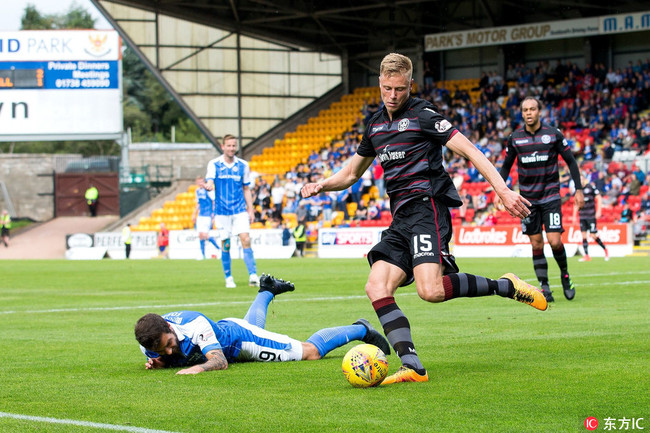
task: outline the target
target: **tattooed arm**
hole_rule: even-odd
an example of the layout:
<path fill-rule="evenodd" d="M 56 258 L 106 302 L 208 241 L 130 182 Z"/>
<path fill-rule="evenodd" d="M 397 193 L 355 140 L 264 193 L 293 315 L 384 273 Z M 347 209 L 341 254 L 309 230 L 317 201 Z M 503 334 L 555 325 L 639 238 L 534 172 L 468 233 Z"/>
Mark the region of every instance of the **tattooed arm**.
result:
<path fill-rule="evenodd" d="M 189 368 L 178 371 L 177 373 L 182 375 L 187 374 L 196 374 L 201 373 L 205 371 L 220 370 L 225 370 L 228 366 L 228 362 L 222 350 L 220 349 L 215 349 L 210 351 L 206 355 L 207 361 L 202 364 L 195 365 Z"/>

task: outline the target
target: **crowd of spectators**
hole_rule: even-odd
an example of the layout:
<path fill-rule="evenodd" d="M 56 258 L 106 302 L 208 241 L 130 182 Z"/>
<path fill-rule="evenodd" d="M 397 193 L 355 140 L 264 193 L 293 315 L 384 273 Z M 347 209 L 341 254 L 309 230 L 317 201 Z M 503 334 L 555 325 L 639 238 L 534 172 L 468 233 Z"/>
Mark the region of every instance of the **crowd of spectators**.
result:
<path fill-rule="evenodd" d="M 617 211 L 617 220 L 635 222 L 642 232 L 650 222 L 647 173 L 633 162 L 634 157 L 649 156 L 650 130 L 650 60 L 645 59 L 621 68 L 606 68 L 603 64 L 587 65 L 583 68 L 569 61 L 558 60 L 553 67 L 543 61 L 534 66 L 515 64 L 508 66 L 504 78 L 495 72 L 483 73 L 474 92 L 481 92 L 474 102 L 467 89 L 442 87 L 430 79 L 417 89 L 416 96 L 430 101 L 499 168 L 503 162 L 505 141 L 511 132 L 522 124 L 520 104 L 524 97 L 531 95 L 538 97 L 543 105 L 541 121 L 558 127 L 564 134 L 582 168 L 603 194 L 603 204 Z M 380 100 L 370 100 L 353 128 L 318 152 L 314 151 L 307 160 L 286 173 L 284 178 L 277 177 L 270 186 L 261 175 L 257 178 L 253 193 L 258 222 L 275 227 L 280 225 L 284 214 L 294 214 L 298 221 L 330 223 L 335 211 L 344 223 L 367 220 L 379 220 L 389 214 L 389 204 L 385 193 L 382 167 L 376 161 L 356 184 L 341 192 L 324 193 L 306 200 L 299 199 L 299 190 L 303 184 L 327 177 L 341 169 L 343 161 L 356 152 L 366 119 L 380 107 Z M 446 165 L 465 203 L 453 215 L 465 224 L 495 225 L 505 216 L 492 208 L 493 193 L 484 187 L 484 179 L 469 162 L 445 148 Z M 562 167 L 561 179 L 563 191 L 569 201 L 570 179 L 566 167 Z M 630 161 L 617 161 L 615 152 L 625 152 Z"/>

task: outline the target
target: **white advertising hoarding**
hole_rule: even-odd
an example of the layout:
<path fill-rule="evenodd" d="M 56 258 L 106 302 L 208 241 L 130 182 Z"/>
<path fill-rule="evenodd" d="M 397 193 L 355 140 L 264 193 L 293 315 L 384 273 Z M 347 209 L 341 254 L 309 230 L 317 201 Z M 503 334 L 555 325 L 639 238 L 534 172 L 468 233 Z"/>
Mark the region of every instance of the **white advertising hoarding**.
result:
<path fill-rule="evenodd" d="M 72 260 L 98 260 L 107 256 L 113 259 L 125 259 L 125 249 L 120 232 L 98 232 L 93 235 L 80 233 L 68 235 L 66 257 Z M 292 257 L 295 251 L 295 242 L 292 238 L 288 246 L 282 245 L 282 229 L 254 229 L 250 231 L 251 245 L 256 259 L 287 259 Z M 169 235 L 168 258 L 173 259 L 201 259 L 201 254 L 198 233 L 194 230 L 171 230 Z M 150 259 L 159 256 L 159 249 L 157 245 L 157 232 L 132 232 L 132 240 L 131 259 Z M 239 259 L 243 257 L 243 250 L 237 236 L 231 238 L 231 259 Z M 210 242 L 206 242 L 206 258 L 221 259 L 221 250 L 213 246 Z M 216 231 L 210 233 L 217 241 L 217 245 L 221 244 Z"/>
<path fill-rule="evenodd" d="M 532 253 L 528 237 L 522 233 L 520 225 L 504 225 L 495 227 L 454 226 L 454 242 L 450 245 L 452 254 L 458 258 L 465 257 L 531 257 Z M 370 249 L 381 240 L 381 233 L 388 227 L 358 227 L 354 228 L 324 228 L 319 230 L 318 247 L 318 258 L 359 258 L 366 257 Z M 610 257 L 620 257 L 633 253 L 633 244 L 630 225 L 611 223 L 599 227 L 600 237 L 607 246 Z M 579 253 L 582 245 L 582 238 L 579 227 L 568 226 L 562 236 L 562 240 L 565 246 L 567 256 L 571 257 Z M 604 256 L 602 249 L 593 247 L 590 251 L 592 256 Z M 550 247 L 546 245 L 546 253 L 548 257 L 552 255 Z"/>
<path fill-rule="evenodd" d="M 250 233 L 251 245 L 256 259 L 286 259 L 291 258 L 295 250 L 295 241 L 291 240 L 290 245 L 286 246 L 282 246 L 282 230 L 278 229 L 251 229 Z M 170 231 L 169 252 L 170 259 L 197 259 L 201 258 L 201 254 L 198 233 L 194 230 L 185 230 L 175 231 Z M 237 259 L 243 258 L 243 250 L 238 236 L 231 237 L 231 259 Z M 206 242 L 206 258 L 212 258 L 221 259 L 221 250 L 215 248 L 210 242 Z M 210 233 L 217 241 L 217 245 L 221 244 L 217 231 L 215 231 Z"/>
<path fill-rule="evenodd" d="M 371 248 L 380 241 L 382 232 L 388 227 L 360 227 L 356 228 L 323 228 L 319 230 L 318 239 L 318 257 L 323 258 L 360 258 L 365 257 Z"/>
<path fill-rule="evenodd" d="M 121 52 L 120 39 L 116 31 L 82 30 L 64 30 L 60 31 L 34 31 L 0 32 L 0 141 L 17 141 L 83 139 L 116 139 L 120 137 L 123 129 L 121 63 Z"/>

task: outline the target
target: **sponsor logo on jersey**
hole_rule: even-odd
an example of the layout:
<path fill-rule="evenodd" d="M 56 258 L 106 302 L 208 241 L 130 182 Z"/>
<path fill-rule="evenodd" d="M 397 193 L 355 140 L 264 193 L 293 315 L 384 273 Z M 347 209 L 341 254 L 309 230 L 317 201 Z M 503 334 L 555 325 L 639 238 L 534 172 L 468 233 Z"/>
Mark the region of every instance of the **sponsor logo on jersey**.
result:
<path fill-rule="evenodd" d="M 236 164 L 232 167 L 232 171 L 234 172 L 238 172 L 239 170 L 239 168 L 237 164 Z M 228 167 L 225 165 L 221 165 L 220 167 L 220 171 L 223 171 L 228 170 Z"/>
<path fill-rule="evenodd" d="M 384 129 L 385 127 L 385 125 L 379 125 L 381 126 L 376 126 L 372 128 L 372 133 L 375 133 Z"/>
<path fill-rule="evenodd" d="M 395 151 L 393 152 L 389 151 L 389 145 L 387 145 L 379 155 L 378 155 L 381 162 L 386 162 L 386 161 L 402 159 L 405 157 L 405 151 Z"/>
<path fill-rule="evenodd" d="M 528 138 L 524 139 L 515 140 L 515 144 L 521 145 L 522 144 L 526 144 L 530 141 L 527 139 Z"/>
<path fill-rule="evenodd" d="M 234 180 L 238 182 L 241 180 L 241 176 L 239 175 L 229 174 L 220 174 L 218 177 L 218 179 L 230 179 Z"/>
<path fill-rule="evenodd" d="M 434 126 L 437 131 L 441 133 L 446 131 L 450 129 L 452 126 L 450 122 L 445 119 L 436 122 Z"/>
<path fill-rule="evenodd" d="M 401 119 L 398 124 L 398 131 L 401 132 L 406 131 L 410 123 L 409 119 Z"/>
<path fill-rule="evenodd" d="M 211 331 L 206 334 L 201 333 L 198 337 L 198 340 L 205 342 L 214 337 L 214 333 Z"/>
<path fill-rule="evenodd" d="M 525 164 L 529 163 L 544 162 L 548 160 L 549 156 L 544 154 L 540 155 L 536 152 L 534 152 L 534 153 L 528 156 L 522 156 L 521 158 L 521 162 Z"/>
<path fill-rule="evenodd" d="M 543 144 L 549 144 L 551 141 L 551 136 L 544 134 L 541 138 L 541 140 Z"/>

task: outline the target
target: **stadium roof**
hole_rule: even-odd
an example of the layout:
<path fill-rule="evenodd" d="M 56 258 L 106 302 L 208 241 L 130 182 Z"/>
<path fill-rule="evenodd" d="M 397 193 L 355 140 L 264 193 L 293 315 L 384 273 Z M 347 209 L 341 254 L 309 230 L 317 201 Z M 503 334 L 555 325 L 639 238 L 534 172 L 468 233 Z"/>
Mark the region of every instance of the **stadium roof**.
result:
<path fill-rule="evenodd" d="M 542 1 L 517 0 L 513 1 L 473 0 L 444 1 L 440 0 L 365 0 L 361 1 L 343 0 L 314 1 L 296 0 L 109 0 L 125 5 L 158 12 L 198 23 L 297 46 L 310 48 L 316 51 L 347 55 L 349 60 L 362 59 L 378 52 L 385 53 L 387 49 L 396 50 L 411 49 L 423 44 L 423 37 L 427 34 L 538 22 L 599 16 L 641 11 L 647 9 L 643 2 L 633 1 L 558 0 Z"/>

